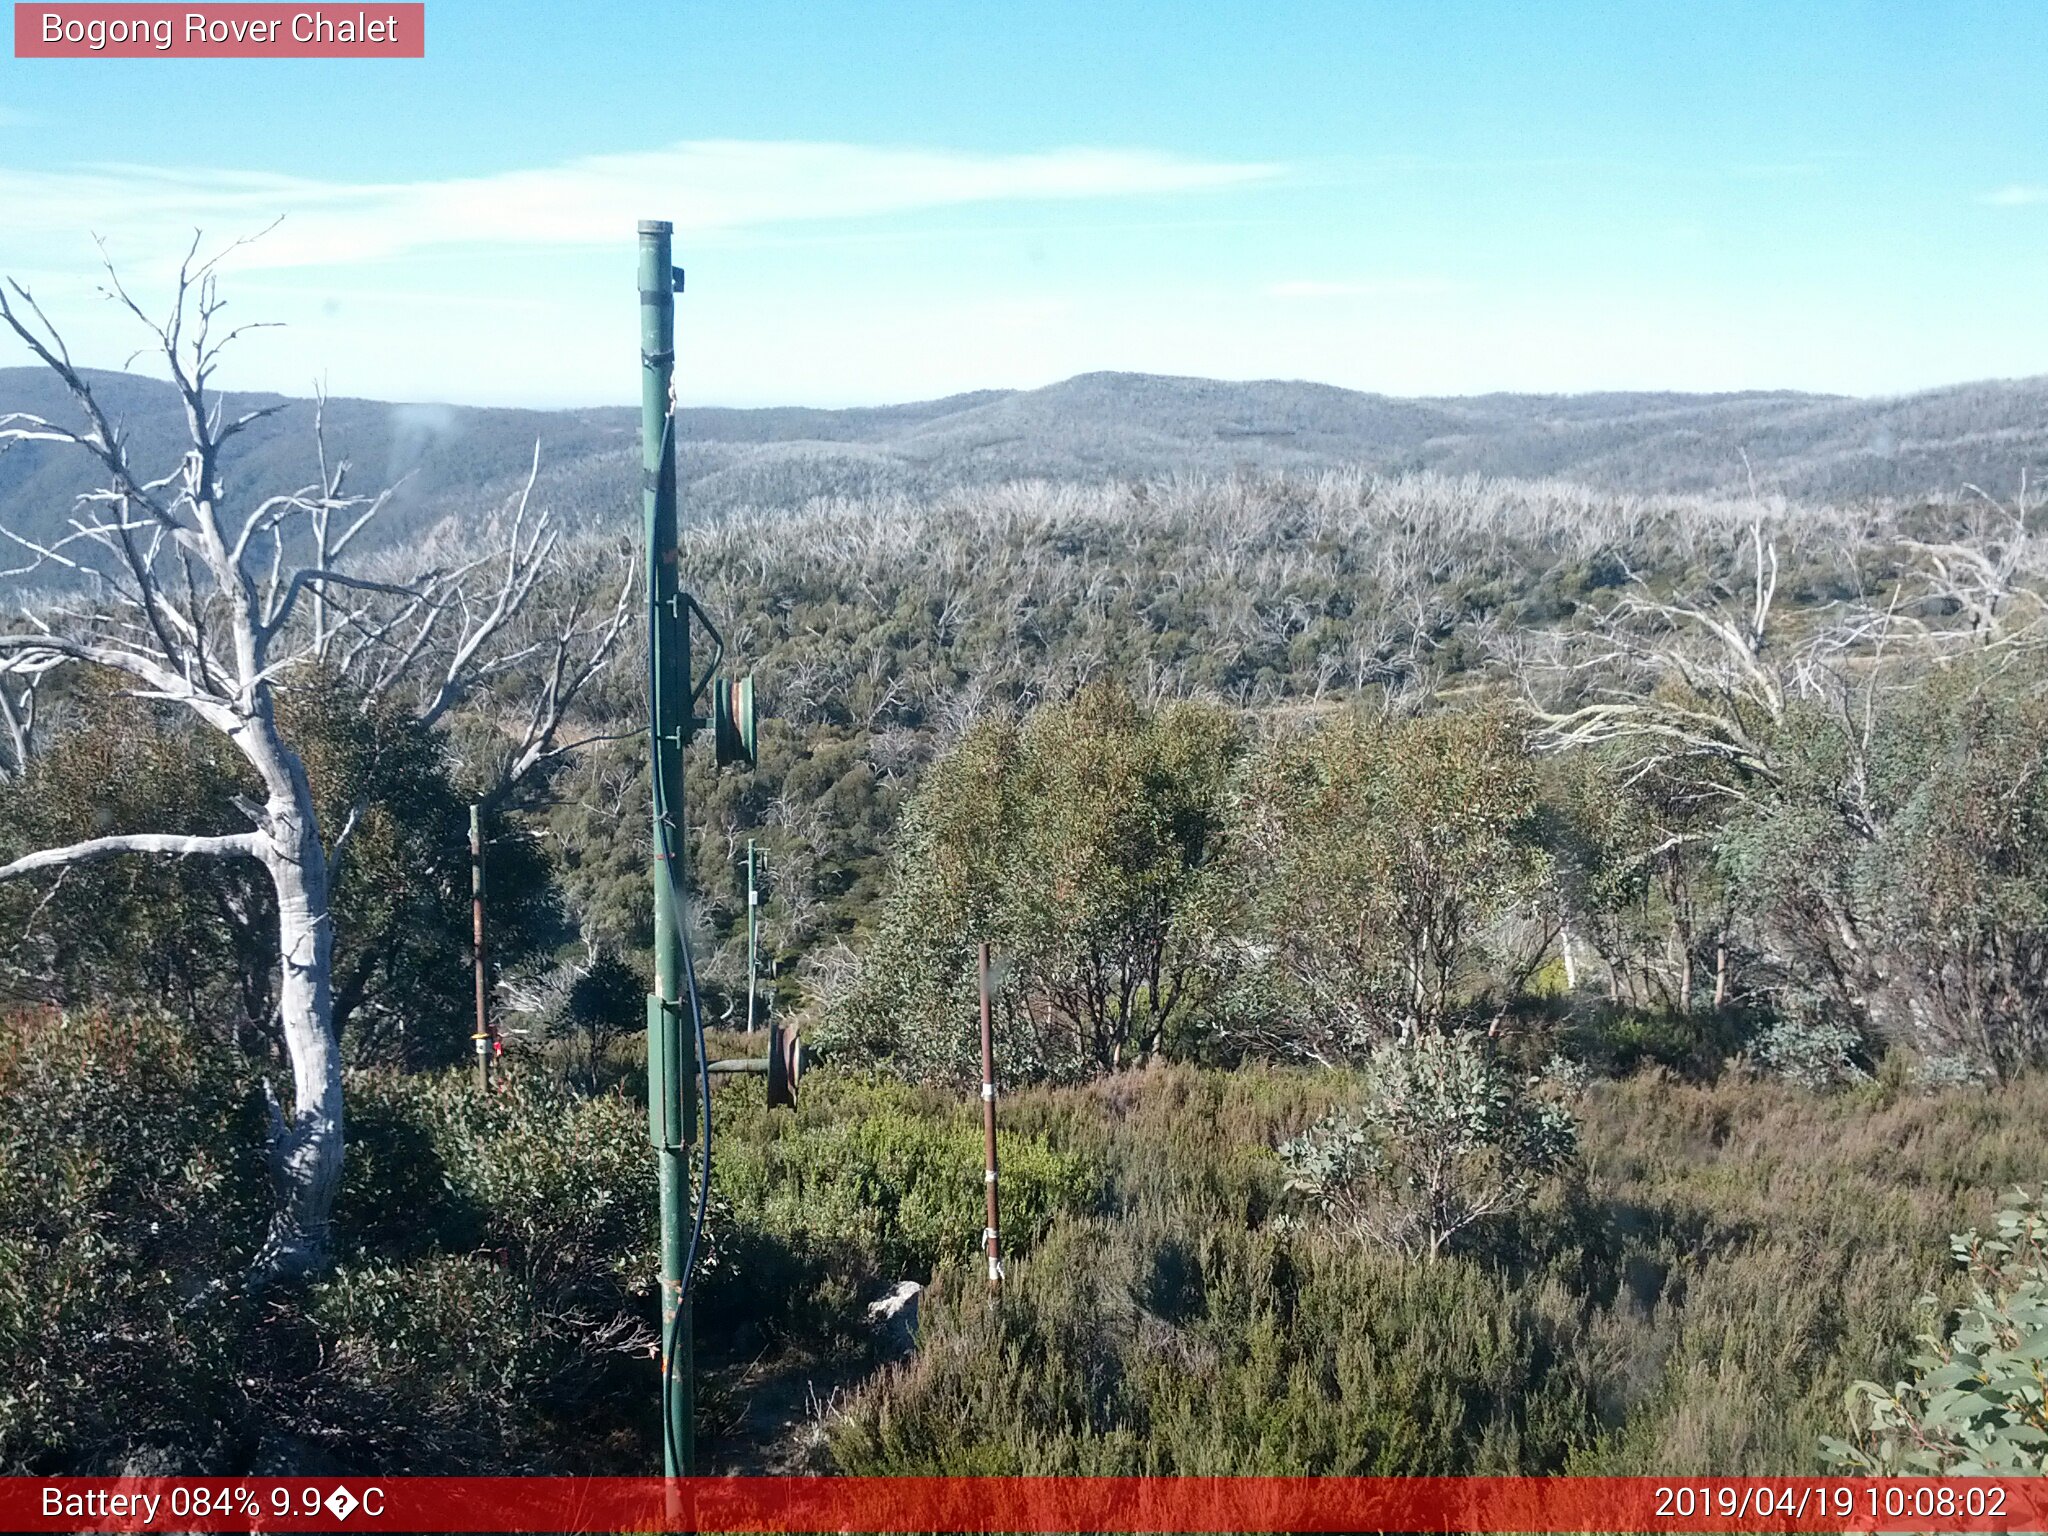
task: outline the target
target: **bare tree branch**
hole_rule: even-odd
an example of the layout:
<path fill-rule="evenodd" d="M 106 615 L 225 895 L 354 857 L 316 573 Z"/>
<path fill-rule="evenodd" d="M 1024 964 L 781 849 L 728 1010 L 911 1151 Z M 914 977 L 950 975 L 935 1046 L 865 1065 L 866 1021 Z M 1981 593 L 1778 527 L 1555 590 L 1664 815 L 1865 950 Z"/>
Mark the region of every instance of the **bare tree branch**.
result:
<path fill-rule="evenodd" d="M 26 855 L 0 867 L 0 881 L 46 869 L 73 865 L 131 853 L 213 857 L 261 857 L 261 838 L 255 833 L 210 836 L 167 834 L 130 834 L 109 836 Z"/>

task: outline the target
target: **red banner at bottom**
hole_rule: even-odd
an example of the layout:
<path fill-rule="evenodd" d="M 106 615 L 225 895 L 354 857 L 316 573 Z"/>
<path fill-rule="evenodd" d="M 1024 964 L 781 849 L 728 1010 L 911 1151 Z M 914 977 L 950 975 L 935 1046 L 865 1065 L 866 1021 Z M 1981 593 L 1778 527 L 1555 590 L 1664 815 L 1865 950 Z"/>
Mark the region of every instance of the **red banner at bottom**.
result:
<path fill-rule="evenodd" d="M 1145 1532 L 1939 1532 L 2048 1531 L 2048 1478 L 1865 1479 L 1845 1478 L 689 1478 L 253 1478 L 0 1478 L 0 1528 L 9 1531 L 346 1532 Z"/>

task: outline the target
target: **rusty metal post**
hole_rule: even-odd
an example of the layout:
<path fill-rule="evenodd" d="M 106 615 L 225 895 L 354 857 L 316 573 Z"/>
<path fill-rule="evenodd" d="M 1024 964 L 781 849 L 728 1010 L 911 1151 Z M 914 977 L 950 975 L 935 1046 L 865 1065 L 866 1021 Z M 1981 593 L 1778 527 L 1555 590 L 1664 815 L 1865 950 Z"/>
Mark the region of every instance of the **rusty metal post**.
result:
<path fill-rule="evenodd" d="M 758 928 L 759 894 L 756 879 L 756 854 L 755 839 L 749 838 L 747 842 L 746 855 L 747 868 L 748 978 L 746 1033 L 750 1036 L 755 1032 L 758 985 Z"/>
<path fill-rule="evenodd" d="M 469 843 L 472 884 L 473 956 L 475 1003 L 475 1023 L 472 1037 L 476 1063 L 477 1084 L 480 1090 L 488 1090 L 490 1083 L 490 1041 L 488 1025 L 488 1000 L 484 905 L 484 859 L 479 805 L 469 807 Z"/>
<path fill-rule="evenodd" d="M 978 956 L 982 1069 L 981 1096 L 983 1107 L 985 1166 L 986 1223 L 983 1239 L 987 1262 L 987 1282 L 992 1293 L 999 1291 L 1002 1273 L 999 1257 L 998 1224 L 998 1172 L 995 1105 L 996 1091 L 991 1010 L 990 945 L 985 941 L 979 945 Z"/>

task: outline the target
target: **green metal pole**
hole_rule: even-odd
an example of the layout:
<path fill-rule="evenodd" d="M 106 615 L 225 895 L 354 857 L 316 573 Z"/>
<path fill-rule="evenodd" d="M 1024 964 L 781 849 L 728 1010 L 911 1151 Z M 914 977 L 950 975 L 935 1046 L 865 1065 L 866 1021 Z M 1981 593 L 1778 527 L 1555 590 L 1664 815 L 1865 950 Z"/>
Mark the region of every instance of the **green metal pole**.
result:
<path fill-rule="evenodd" d="M 671 393 L 674 359 L 674 271 L 671 258 L 672 225 L 664 221 L 641 221 L 639 228 L 644 535 L 649 603 L 651 767 L 654 776 L 653 863 L 656 992 L 648 999 L 648 1080 L 650 1139 L 657 1158 L 660 1210 L 660 1280 L 662 1303 L 662 1411 L 665 1476 L 688 1476 L 693 1460 L 693 1335 L 682 1275 L 687 1235 L 688 1154 L 695 1138 L 695 1039 L 684 1021 L 682 952 L 674 894 L 686 890 L 684 794 L 681 754 L 690 716 L 688 630 L 680 597 L 676 480 Z"/>

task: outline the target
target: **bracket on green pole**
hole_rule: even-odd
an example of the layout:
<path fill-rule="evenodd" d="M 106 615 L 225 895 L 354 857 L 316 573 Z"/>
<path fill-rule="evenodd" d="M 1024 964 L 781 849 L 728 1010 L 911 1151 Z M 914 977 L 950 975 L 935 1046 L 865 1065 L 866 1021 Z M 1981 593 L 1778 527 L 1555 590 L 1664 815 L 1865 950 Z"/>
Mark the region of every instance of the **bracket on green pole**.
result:
<path fill-rule="evenodd" d="M 647 1013 L 649 1144 L 658 1151 L 679 1152 L 695 1143 L 696 1123 L 694 1042 L 686 1038 L 682 1006 L 650 994 L 646 1000 Z"/>

